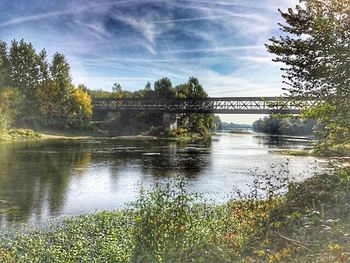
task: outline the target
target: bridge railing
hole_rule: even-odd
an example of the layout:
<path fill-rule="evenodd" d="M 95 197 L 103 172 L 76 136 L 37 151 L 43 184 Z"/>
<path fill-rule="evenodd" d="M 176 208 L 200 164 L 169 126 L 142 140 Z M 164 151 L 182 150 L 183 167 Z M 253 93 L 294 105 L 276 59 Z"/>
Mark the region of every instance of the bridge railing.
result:
<path fill-rule="evenodd" d="M 288 113 L 297 114 L 302 109 L 308 108 L 314 105 L 317 101 L 310 99 L 305 99 L 286 97 L 218 97 L 212 98 L 198 98 L 194 99 L 190 98 L 173 98 L 169 99 L 163 98 L 130 98 L 126 99 L 110 98 L 97 98 L 93 99 L 93 106 L 95 111 L 153 111 L 173 113 L 232 113 L 255 114 Z"/>

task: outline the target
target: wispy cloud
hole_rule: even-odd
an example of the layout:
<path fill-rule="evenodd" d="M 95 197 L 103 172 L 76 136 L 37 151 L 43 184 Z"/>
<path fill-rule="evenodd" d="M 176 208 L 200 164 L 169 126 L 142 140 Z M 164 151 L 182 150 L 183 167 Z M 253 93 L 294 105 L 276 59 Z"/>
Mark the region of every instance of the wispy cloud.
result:
<path fill-rule="evenodd" d="M 84 5 L 79 7 L 75 7 L 71 9 L 61 10 L 50 11 L 42 13 L 39 13 L 31 15 L 17 17 L 4 22 L 0 23 L 0 27 L 4 27 L 9 26 L 16 25 L 28 22 L 41 20 L 48 19 L 60 16 L 67 15 L 75 14 L 86 11 L 90 11 L 90 12 L 97 8 L 106 7 L 104 6 L 123 5 L 128 5 L 135 4 L 139 3 L 137 1 L 129 0 L 118 0 L 120 1 L 115 0 L 113 1 L 103 2 L 96 4 L 92 4 Z"/>
<path fill-rule="evenodd" d="M 263 44 L 278 30 L 279 15 L 276 7 L 286 8 L 298 0 L 250 0 L 179 0 L 175 1 L 165 0 L 102 0 L 98 1 L 88 0 L 61 0 L 56 4 L 50 2 L 47 12 L 35 8 L 33 3 L 39 4 L 39 0 L 24 1 L 20 0 L 11 0 L 29 6 L 29 11 L 0 10 L 0 35 L 5 41 L 25 37 L 25 41 L 31 41 L 36 48 L 46 47 L 50 55 L 56 51 L 64 53 L 71 65 L 74 83 L 84 83 L 90 88 L 110 89 L 114 82 L 120 82 L 125 89 L 136 89 L 143 88 L 146 81 L 154 81 L 161 77 L 169 77 L 175 85 L 185 82 L 189 76 L 197 76 L 211 96 L 247 96 L 278 95 L 282 92 L 279 65 L 273 63 Z M 10 16 L 8 20 L 3 20 Z"/>
<path fill-rule="evenodd" d="M 4 27 L 8 26 L 15 25 L 31 21 L 46 19 L 58 16 L 65 15 L 69 14 L 73 12 L 72 10 L 68 10 L 64 11 L 59 11 L 53 12 L 43 13 L 32 15 L 25 16 L 14 18 L 2 23 L 0 23 L 0 27 Z"/>
<path fill-rule="evenodd" d="M 240 46 L 220 47 L 206 48 L 190 49 L 186 49 L 168 50 L 161 53 L 200 53 L 205 52 L 203 53 L 218 52 L 237 51 L 248 50 L 257 49 L 261 49 L 265 47 L 262 45 L 248 45 L 244 46 Z"/>

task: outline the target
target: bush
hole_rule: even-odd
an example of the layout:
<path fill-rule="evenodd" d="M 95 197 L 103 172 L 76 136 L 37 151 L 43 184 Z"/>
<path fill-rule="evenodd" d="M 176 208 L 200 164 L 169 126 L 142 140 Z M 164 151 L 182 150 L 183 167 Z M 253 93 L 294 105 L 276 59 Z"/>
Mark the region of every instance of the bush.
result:
<path fill-rule="evenodd" d="M 91 119 L 92 115 L 92 100 L 90 96 L 86 90 L 79 88 L 73 91 L 71 108 L 72 107 L 70 116 L 72 124 L 73 127 L 78 128 L 82 128 L 86 127 L 88 121 Z"/>
<path fill-rule="evenodd" d="M 5 88 L 0 91 L 0 97 L 1 107 L 0 107 L 2 110 L 4 115 L 6 115 L 8 121 L 8 125 L 11 125 L 17 121 L 21 114 L 22 106 L 24 98 L 20 91 L 16 88 L 8 87 L 9 88 Z"/>
<path fill-rule="evenodd" d="M 0 129 L 8 129 L 10 126 L 10 121 L 8 117 L 4 111 L 0 108 Z"/>
<path fill-rule="evenodd" d="M 173 138 L 188 138 L 188 139 L 190 138 L 189 135 L 188 129 L 184 128 L 176 128 L 178 129 L 174 129 L 166 131 L 166 137 Z"/>

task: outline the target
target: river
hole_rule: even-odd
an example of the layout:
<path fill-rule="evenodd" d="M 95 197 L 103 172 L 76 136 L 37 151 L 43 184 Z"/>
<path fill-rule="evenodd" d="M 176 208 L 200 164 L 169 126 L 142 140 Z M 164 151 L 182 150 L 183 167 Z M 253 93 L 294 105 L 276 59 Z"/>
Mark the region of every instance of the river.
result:
<path fill-rule="evenodd" d="M 107 139 L 72 140 L 46 140 L 22 143 L 0 143 L 0 228 L 24 224 L 37 225 L 45 224 L 48 220 L 67 215 L 87 214 L 95 211 L 121 208 L 136 198 L 140 184 L 148 188 L 157 182 L 164 183 L 178 175 L 185 177 L 190 191 L 199 192 L 217 202 L 227 201 L 235 186 L 243 191 L 247 191 L 247 186 L 253 179 L 253 170 L 268 171 L 274 166 L 287 163 L 290 174 L 298 180 L 303 180 L 324 166 L 323 161 L 310 157 L 289 157 L 277 153 L 283 149 L 304 149 L 310 147 L 310 141 L 305 138 L 274 136 L 259 134 L 247 134 L 243 135 L 222 133 L 214 136 L 207 143 L 179 143 L 159 140 L 147 141 L 131 141 Z"/>

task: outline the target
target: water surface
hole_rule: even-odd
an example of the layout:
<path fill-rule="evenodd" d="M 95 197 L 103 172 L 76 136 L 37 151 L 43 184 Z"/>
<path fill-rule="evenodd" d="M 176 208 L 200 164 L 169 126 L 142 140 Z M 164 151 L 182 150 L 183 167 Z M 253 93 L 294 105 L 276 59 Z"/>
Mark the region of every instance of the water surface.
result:
<path fill-rule="evenodd" d="M 74 215 L 90 213 L 97 210 L 116 209 L 135 199 L 140 185 L 149 187 L 157 182 L 164 183 L 178 175 L 186 177 L 190 191 L 200 192 L 219 202 L 225 201 L 236 185 L 245 192 L 252 179 L 252 172 L 256 167 L 260 171 L 269 170 L 271 166 L 288 163 L 289 172 L 299 180 L 307 178 L 323 166 L 313 157 L 286 157 L 275 152 L 282 149 L 302 149 L 310 147 L 310 141 L 304 138 L 259 135 L 217 134 L 210 142 L 193 144 L 164 141 L 124 141 L 108 139 L 43 141 L 26 143 L 0 144 L 0 227 L 4 228 L 10 225 L 29 224 L 44 224 L 47 220 L 66 215 Z"/>

